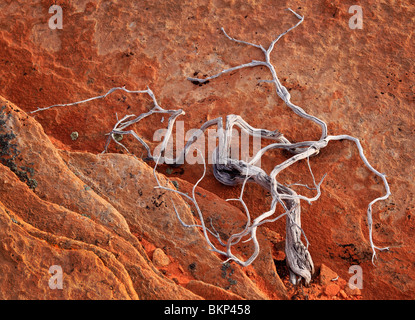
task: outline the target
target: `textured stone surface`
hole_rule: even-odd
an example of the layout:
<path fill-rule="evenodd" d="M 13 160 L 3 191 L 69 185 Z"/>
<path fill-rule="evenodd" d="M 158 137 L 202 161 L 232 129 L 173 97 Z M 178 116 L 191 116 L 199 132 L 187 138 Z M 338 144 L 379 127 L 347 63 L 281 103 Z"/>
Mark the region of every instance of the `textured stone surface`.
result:
<path fill-rule="evenodd" d="M 84 184 L 67 167 L 37 122 L 30 118 L 22 118 L 23 111 L 2 99 L 0 104 L 7 107 L 2 111 L 8 115 L 6 123 L 1 129 L 15 134 L 16 138 L 11 141 L 20 153 L 16 163 L 18 167 L 30 165 L 34 168 L 33 177 L 38 183 L 34 191 L 23 182 L 6 166 L 0 164 L 0 198 L 2 223 L 1 234 L 1 252 L 0 267 L 3 272 L 1 291 L 2 298 L 27 299 L 128 299 L 197 299 L 198 297 L 165 277 L 153 266 L 139 241 L 131 233 L 122 215 L 104 199 Z M 63 270 L 63 290 L 51 290 L 47 284 L 51 275 L 48 271 L 51 265 L 60 265 Z M 86 196 L 68 197 L 66 202 L 58 204 L 54 202 L 54 195 L 60 184 L 51 184 L 52 181 L 65 181 L 66 190 L 73 190 Z M 124 222 L 121 226 L 94 214 L 97 208 L 92 207 L 97 203 L 106 205 L 117 219 Z M 53 163 L 52 168 L 41 170 L 37 169 L 48 163 Z M 31 140 L 24 140 L 28 137 L 35 137 Z M 37 156 L 28 158 L 28 154 Z M 30 164 L 26 163 L 29 158 Z M 87 203 L 91 205 L 89 209 Z"/>
<path fill-rule="evenodd" d="M 329 284 L 332 280 L 337 278 L 338 276 L 334 271 L 329 268 L 324 264 L 321 264 L 320 271 L 320 284 L 324 286 L 325 285 Z"/>
<path fill-rule="evenodd" d="M 18 167 L 31 167 L 31 177 L 37 181 L 37 186 L 32 190 L 7 167 L 1 164 L 2 183 L 0 190 L 0 199 L 5 218 L 9 225 L 25 226 L 37 240 L 47 240 L 39 245 L 39 249 L 32 252 L 32 244 L 24 245 L 29 240 L 19 241 L 20 233 L 4 228 L 2 235 L 2 253 L 5 258 L 0 264 L 3 268 L 11 258 L 19 270 L 27 268 L 36 270 L 38 262 L 44 267 L 35 273 L 38 278 L 38 273 L 48 280 L 48 268 L 52 265 L 63 265 L 65 294 L 55 297 L 66 299 L 108 298 L 123 299 L 197 299 L 201 297 L 191 292 L 198 292 L 205 282 L 205 288 L 219 287 L 203 297 L 210 298 L 221 296 L 251 299 L 269 299 L 269 293 L 253 282 L 240 267 L 228 266 L 224 269 L 221 258 L 209 250 L 200 232 L 196 229 L 186 229 L 181 226 L 172 207 L 174 201 L 184 220 L 194 224 L 190 208 L 177 196 L 153 188 L 156 184 L 152 168 L 140 160 L 132 156 L 113 154 L 96 155 L 89 153 L 62 151 L 55 149 L 36 121 L 28 117 L 21 117 L 24 112 L 6 100 L 1 100 L 5 122 L 2 132 L 15 134 L 15 138 L 8 142 L 20 153 L 15 162 Z M 39 280 L 34 284 L 41 292 L 27 290 L 26 295 L 3 292 L 4 298 L 55 298 L 48 286 L 48 282 Z M 286 298 L 285 289 L 275 271 L 265 283 L 280 281 L 279 291 L 270 293 L 271 297 Z M 65 198 L 65 202 L 55 198 L 60 186 L 50 182 L 63 181 L 61 186 L 79 196 Z M 55 249 L 75 250 L 79 256 L 72 254 L 72 260 L 64 256 L 57 258 L 50 252 Z M 6 291 L 23 275 L 15 272 L 4 278 Z M 115 283 L 110 283 L 104 288 L 97 287 L 92 294 L 94 282 L 103 282 L 100 277 L 114 278 Z M 232 209 L 239 219 L 242 212 L 219 199 L 214 193 L 208 196 Z M 111 292 L 115 286 L 125 287 L 129 296 L 116 295 Z M 99 214 L 99 204 L 111 211 L 112 216 Z M 154 259 L 161 247 L 164 251 L 161 264 Z M 190 280 L 200 280 L 191 285 L 192 290 L 184 289 Z M 72 286 L 78 287 L 81 281 L 79 292 L 73 293 Z M 230 215 L 226 223 L 237 223 Z M 269 255 L 263 257 L 269 264 L 272 260 Z M 176 281 L 179 272 L 187 275 Z M 165 185 L 166 179 L 159 175 L 160 182 Z M 148 257 L 151 252 L 153 256 L 154 266 Z M 79 271 L 84 278 L 75 276 Z M 92 264 L 88 259 L 96 259 Z M 68 272 L 73 277 L 65 277 Z M 21 286 L 29 286 L 24 281 Z M 107 269 L 112 270 L 110 277 Z M 207 208 L 207 201 L 202 208 Z M 232 292 L 227 294 L 223 290 Z"/>
<path fill-rule="evenodd" d="M 163 267 L 167 266 L 170 262 L 170 260 L 168 256 L 164 253 L 162 249 L 158 248 L 154 250 L 152 260 L 155 266 L 159 267 Z"/>
<path fill-rule="evenodd" d="M 331 283 L 332 284 L 328 284 L 325 289 L 325 294 L 330 297 L 336 296 L 339 292 L 340 291 L 340 287 L 337 284 Z"/>
<path fill-rule="evenodd" d="M 243 300 L 243 298 L 219 287 L 207 284 L 204 282 L 195 280 L 191 280 L 186 286 L 187 289 L 193 292 L 206 299 L 211 300 Z"/>
<path fill-rule="evenodd" d="M 198 231 L 180 228 L 166 199 L 158 208 L 157 192 L 146 195 L 143 202 L 159 215 L 159 221 L 136 215 L 146 211 L 137 201 L 137 193 L 129 194 L 118 187 L 125 184 L 133 191 L 134 185 L 118 166 L 127 166 L 133 175 L 140 171 L 148 193 L 154 185 L 150 166 L 127 155 L 110 154 L 100 157 L 106 137 L 116 121 L 115 115 L 140 114 L 151 106 L 149 98 L 117 92 L 103 100 L 66 108 L 57 108 L 32 115 L 24 113 L 54 104 L 71 102 L 106 93 L 111 87 L 124 85 L 129 89 L 152 88 L 163 108 L 184 108 L 185 129 L 197 128 L 207 120 L 233 113 L 241 115 L 252 125 L 280 131 L 291 141 L 318 139 L 319 128 L 296 116 L 282 104 L 269 84 L 257 82 L 270 76 L 259 67 L 228 74 L 200 87 L 191 83 L 185 77 L 196 75 L 201 77 L 262 57 L 258 50 L 231 42 L 220 31 L 221 26 L 233 37 L 268 46 L 273 37 L 296 23 L 296 18 L 284 9 L 290 7 L 306 17 L 304 23 L 279 41 L 271 57 L 281 81 L 290 92 L 294 103 L 327 122 L 330 134 L 350 134 L 360 139 L 369 162 L 378 170 L 387 174 L 392 193 L 388 201 L 374 205 L 374 242 L 380 246 L 390 246 L 391 251 L 379 253 L 376 265 L 372 265 L 366 218 L 367 203 L 384 193 L 382 184 L 362 163 L 354 146 L 348 142 L 333 142 L 310 162 L 317 180 L 328 174 L 322 186 L 322 197 L 311 206 L 304 203 L 302 221 L 315 265 L 325 264 L 346 281 L 351 276 L 348 272 L 350 265 L 359 264 L 363 271 L 363 299 L 411 299 L 415 296 L 414 253 L 414 185 L 413 180 L 414 118 L 414 52 L 411 46 L 415 9 L 410 1 L 362 1 L 364 30 L 351 30 L 348 26 L 350 2 L 325 0 L 297 2 L 207 0 L 198 2 L 169 0 L 161 3 L 142 2 L 61 1 L 64 21 L 62 30 L 48 29 L 50 1 L 3 1 L 0 5 L 0 95 L 17 106 L 10 121 L 17 137 L 14 142 L 20 147 L 19 165 L 33 169 L 37 186 L 34 192 L 5 166 L 1 167 L 2 180 L 0 204 L 2 242 L 2 298 L 19 298 L 198 298 L 184 286 L 193 279 L 222 289 L 229 287 L 229 279 L 221 277 L 221 257 L 204 254 L 207 249 Z M 254 265 L 244 269 L 232 265 L 237 283 L 227 290 L 244 298 L 282 298 L 292 294 L 282 262 L 273 266 L 274 242 L 265 231 L 261 236 L 262 255 Z M 235 220 L 241 213 L 236 204 L 219 200 L 238 196 L 240 189 L 219 185 L 208 168 L 206 179 L 201 182 L 199 191 L 222 208 L 231 207 Z M 270 198 L 257 186 L 249 185 L 244 198 L 254 217 L 269 208 Z M 202 165 L 185 165 L 168 173 L 162 165 L 159 172 L 178 180 L 179 186 L 196 182 L 202 172 Z M 48 267 L 58 259 L 62 260 L 68 291 L 52 292 L 47 288 Z M 297 165 L 280 176 L 282 183 L 312 183 L 306 165 Z M 154 147 L 153 131 L 165 125 L 157 115 L 134 128 Z M 157 247 L 162 248 L 173 262 L 162 272 L 153 266 L 147 255 Z M 287 157 L 272 151 L 260 163 L 268 171 Z M 174 247 L 169 223 L 183 235 L 182 247 Z M 139 158 L 143 151 L 129 136 L 122 140 Z M 285 223 L 281 221 L 266 226 L 283 238 L 285 233 Z M 317 298 L 325 290 L 314 283 L 309 292 L 310 298 Z M 207 215 L 216 216 L 215 208 L 202 198 Z M 221 221 L 225 233 L 232 229 L 231 218 Z M 183 215 L 191 216 L 191 212 L 179 198 Z M 124 153 L 114 144 L 110 148 L 110 153 Z M 100 177 L 90 168 L 93 164 L 99 167 Z M 163 220 L 161 215 L 170 213 L 171 219 Z M 76 141 L 71 138 L 72 132 L 79 132 Z M 19 293 L 10 289 L 18 282 Z M 272 289 L 279 288 L 274 297 Z M 20 272 L 11 272 L 16 266 Z"/>

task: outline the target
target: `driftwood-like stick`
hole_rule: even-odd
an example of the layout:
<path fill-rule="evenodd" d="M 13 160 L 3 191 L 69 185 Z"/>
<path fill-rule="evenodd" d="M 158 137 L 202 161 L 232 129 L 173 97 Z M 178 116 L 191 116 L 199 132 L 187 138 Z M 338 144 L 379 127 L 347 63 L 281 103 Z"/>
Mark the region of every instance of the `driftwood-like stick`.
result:
<path fill-rule="evenodd" d="M 373 252 L 372 263 L 376 255 L 376 250 L 386 250 L 390 248 L 381 248 L 374 245 L 372 234 L 372 206 L 378 201 L 387 199 L 391 195 L 386 176 L 373 168 L 365 157 L 362 147 L 358 139 L 348 135 L 328 136 L 326 122 L 310 114 L 290 101 L 291 97 L 288 91 L 280 82 L 275 69 L 270 60 L 270 54 L 280 38 L 301 24 L 304 19 L 292 10 L 287 9 L 299 19 L 297 23 L 274 39 L 267 49 L 260 45 L 233 38 L 222 29 L 225 36 L 231 41 L 244 45 L 248 45 L 263 51 L 264 61 L 256 60 L 223 70 L 216 74 L 203 79 L 195 78 L 188 78 L 191 82 L 201 83 L 218 78 L 233 71 L 260 66 L 265 66 L 270 72 L 272 79 L 263 81 L 275 85 L 276 93 L 295 114 L 320 126 L 322 135 L 319 140 L 292 143 L 277 130 L 254 128 L 238 115 L 228 115 L 224 123 L 221 117 L 207 121 L 191 136 L 180 153 L 173 159 L 166 158 L 165 152 L 177 117 L 185 114 L 183 110 L 165 110 L 158 103 L 153 92 L 149 89 L 138 91 L 131 91 L 123 87 L 112 88 L 106 94 L 73 103 L 59 104 L 44 108 L 39 108 L 31 113 L 43 111 L 56 107 L 71 106 L 106 97 L 117 89 L 130 93 L 148 94 L 152 98 L 154 106 L 151 110 L 138 116 L 128 115 L 117 121 L 110 133 L 105 145 L 104 152 L 106 152 L 110 142 L 114 141 L 128 151 L 126 147 L 114 138 L 115 134 L 123 135 L 130 134 L 145 147 L 148 159 L 156 162 L 153 170 L 158 188 L 177 193 L 195 206 L 201 224 L 188 224 L 183 221 L 173 202 L 173 208 L 180 223 L 187 228 L 201 228 L 204 236 L 211 250 L 228 258 L 226 261 L 234 261 L 243 266 L 251 264 L 258 256 L 260 249 L 256 234 L 257 228 L 264 224 L 276 221 L 286 216 L 286 259 L 290 274 L 290 281 L 295 284 L 303 279 L 309 284 L 314 271 L 314 265 L 308 249 L 309 243 L 301 226 L 301 200 L 311 203 L 319 198 L 321 194 L 320 187 L 325 176 L 317 184 L 310 165 L 310 157 L 317 155 L 331 140 L 349 140 L 355 143 L 359 151 L 359 155 L 366 167 L 382 179 L 386 190 L 386 194 L 371 201 L 366 209 L 369 228 L 369 241 Z M 242 230 L 230 236 L 226 242 L 222 240 L 211 222 L 211 230 L 206 224 L 201 210 L 195 197 L 195 189 L 206 174 L 206 163 L 202 155 L 204 170 L 203 175 L 193 187 L 191 196 L 161 184 L 156 173 L 156 169 L 161 160 L 167 160 L 174 165 L 183 164 L 186 155 L 193 143 L 211 126 L 217 126 L 219 143 L 213 153 L 213 174 L 218 181 L 228 186 L 242 185 L 240 196 L 236 199 L 227 199 L 227 201 L 239 201 L 243 206 L 246 216 L 246 223 Z M 169 116 L 166 132 L 158 155 L 152 155 L 150 148 L 134 130 L 129 129 L 132 125 L 155 113 L 165 114 Z M 231 158 L 230 144 L 234 125 L 250 135 L 276 141 L 258 151 L 249 162 Z M 306 159 L 314 185 L 312 188 L 302 185 L 317 192 L 313 197 L 307 197 L 292 190 L 291 186 L 300 184 L 284 185 L 278 181 L 278 174 L 295 163 Z M 272 199 L 269 210 L 252 219 L 248 208 L 242 198 L 247 182 L 255 182 L 270 192 Z M 280 164 L 276 164 L 269 175 L 256 164 L 266 152 L 273 149 L 282 149 L 291 152 L 292 156 Z M 253 241 L 253 252 L 245 261 L 232 254 L 232 247 L 241 242 Z M 226 249 L 220 251 L 210 239 L 211 235 L 217 239 L 218 243 Z M 282 213 L 275 215 L 278 204 L 283 209 Z M 306 242 L 305 246 L 302 241 L 302 235 Z"/>

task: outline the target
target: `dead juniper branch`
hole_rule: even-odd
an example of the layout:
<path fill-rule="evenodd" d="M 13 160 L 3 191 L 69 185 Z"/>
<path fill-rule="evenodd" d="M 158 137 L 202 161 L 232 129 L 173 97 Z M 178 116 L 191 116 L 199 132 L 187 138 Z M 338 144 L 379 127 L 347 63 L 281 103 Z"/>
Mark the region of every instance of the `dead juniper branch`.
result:
<path fill-rule="evenodd" d="M 262 214 L 255 220 L 254 225 L 274 214 L 276 205 L 276 200 L 281 201 L 283 198 L 292 210 L 287 211 L 287 229 L 286 246 L 287 262 L 289 266 L 292 282 L 296 282 L 295 275 L 302 277 L 308 282 L 313 269 L 312 262 L 307 250 L 301 243 L 299 231 L 301 225 L 300 220 L 300 199 L 311 200 L 317 199 L 320 194 L 319 187 L 317 196 L 312 199 L 307 199 L 294 193 L 290 188 L 280 185 L 275 178 L 283 170 L 300 160 L 318 154 L 320 149 L 326 147 L 329 141 L 347 139 L 355 142 L 359 150 L 359 154 L 364 163 L 373 173 L 382 178 L 386 191 L 385 195 L 370 202 L 367 210 L 370 244 L 373 252 L 372 263 L 376 255 L 376 249 L 385 251 L 389 248 L 379 248 L 373 244 L 372 233 L 372 205 L 379 200 L 384 200 L 390 196 L 390 190 L 385 175 L 378 172 L 370 165 L 363 153 L 362 147 L 358 139 L 347 135 L 327 136 L 327 126 L 325 122 L 307 113 L 301 108 L 290 101 L 291 97 L 288 91 L 280 82 L 274 67 L 270 61 L 270 55 L 276 43 L 280 38 L 303 22 L 303 18 L 292 10 L 288 9 L 301 21 L 274 39 L 266 50 L 263 46 L 232 38 L 228 35 L 222 27 L 222 31 L 229 40 L 239 43 L 252 46 L 261 50 L 265 57 L 264 61 L 253 60 L 249 63 L 242 64 L 238 66 L 223 70 L 217 74 L 204 79 L 188 78 L 189 81 L 202 83 L 216 78 L 226 73 L 247 67 L 266 66 L 269 70 L 273 79 L 265 81 L 275 85 L 277 94 L 294 113 L 319 125 L 322 131 L 319 141 L 309 141 L 292 145 L 287 139 L 281 143 L 272 144 L 260 150 L 247 166 L 252 165 L 267 151 L 276 148 L 282 148 L 297 154 L 280 164 L 275 166 L 269 177 L 262 172 L 258 172 L 254 179 L 257 183 L 270 190 L 273 200 L 270 210 Z M 220 168 L 216 167 L 214 172 L 218 180 L 225 182 L 240 183 L 243 179 L 246 163 L 231 161 L 233 176 L 229 177 L 226 171 L 230 165 Z M 239 171 L 239 176 L 233 173 Z M 312 176 L 315 184 L 314 175 Z"/>
<path fill-rule="evenodd" d="M 328 136 L 326 123 L 314 116 L 310 115 L 298 106 L 292 103 L 288 90 L 280 83 L 275 69 L 270 60 L 270 55 L 278 40 L 303 22 L 303 17 L 288 8 L 300 21 L 275 38 L 266 50 L 263 46 L 232 38 L 221 28 L 228 39 L 237 43 L 254 47 L 262 51 L 264 55 L 264 61 L 256 60 L 227 69 L 204 79 L 188 78 L 191 82 L 201 83 L 212 80 L 232 71 L 260 66 L 265 66 L 270 72 L 272 79 L 265 81 L 274 85 L 277 94 L 294 113 L 319 125 L 322 132 L 319 140 L 292 143 L 278 131 L 252 127 L 238 115 L 228 115 L 224 123 L 221 117 L 207 121 L 189 139 L 181 152 L 173 159 L 167 158 L 165 152 L 177 117 L 185 114 L 183 110 L 165 110 L 160 106 L 151 90 L 132 91 L 118 87 L 110 89 L 105 95 L 99 96 L 73 103 L 55 105 L 45 108 L 39 108 L 32 113 L 60 106 L 70 106 L 105 97 L 117 90 L 122 90 L 128 93 L 146 93 L 152 98 L 154 106 L 151 110 L 138 116 L 127 115 L 117 122 L 109 134 L 104 151 L 106 152 L 111 139 L 128 151 L 126 147 L 113 137 L 117 135 L 131 134 L 147 151 L 147 158 L 156 162 L 153 171 L 159 188 L 177 193 L 195 206 L 201 224 L 186 224 L 181 218 L 174 204 L 173 205 L 177 218 L 184 227 L 197 227 L 202 229 L 205 239 L 212 250 L 243 266 L 251 264 L 259 254 L 260 249 L 256 234 L 257 228 L 266 223 L 273 222 L 286 216 L 286 259 L 292 283 L 297 283 L 303 279 L 309 284 L 314 270 L 314 266 L 308 248 L 309 243 L 301 226 L 301 200 L 311 203 L 319 198 L 321 192 L 320 187 L 325 175 L 317 185 L 309 161 L 310 157 L 318 154 L 320 150 L 326 147 L 330 141 L 347 139 L 355 143 L 359 151 L 360 156 L 364 163 L 373 173 L 382 178 L 387 193 L 369 203 L 367 211 L 370 244 L 373 252 L 372 263 L 376 255 L 376 250 L 388 250 L 374 245 L 372 237 L 372 207 L 377 201 L 384 200 L 390 196 L 390 190 L 385 175 L 380 173 L 371 166 L 363 153 L 363 149 L 358 139 L 347 135 Z M 160 161 L 169 159 L 169 163 L 179 165 L 184 163 L 184 159 L 192 144 L 211 126 L 217 126 L 219 143 L 213 153 L 213 171 L 215 178 L 223 184 L 232 186 L 242 184 L 241 192 L 238 199 L 227 199 L 239 201 L 243 206 L 246 216 L 246 224 L 242 231 L 231 235 L 225 243 L 211 223 L 212 230 L 207 227 L 202 213 L 195 197 L 195 189 L 206 174 L 206 164 L 203 156 L 204 173 L 192 189 L 192 196 L 166 186 L 162 186 L 156 174 L 156 169 Z M 154 113 L 169 114 L 167 129 L 158 155 L 153 155 L 148 145 L 129 127 Z M 278 174 L 295 163 L 306 159 L 314 185 L 312 189 L 317 191 L 315 197 L 307 197 L 297 193 L 288 186 L 277 181 Z M 276 141 L 258 151 L 249 162 L 231 158 L 230 145 L 234 125 L 250 135 Z M 270 192 L 272 198 L 269 210 L 252 219 L 243 198 L 246 182 L 255 182 Z M 269 175 L 256 164 L 266 152 L 275 149 L 283 149 L 294 154 L 283 162 L 275 166 Z M 254 248 L 250 257 L 244 261 L 234 255 L 231 248 L 240 242 L 252 241 Z M 217 249 L 208 236 L 214 236 L 226 250 Z M 275 216 L 278 204 L 284 212 Z M 302 244 L 301 236 L 306 240 L 306 245 Z"/>

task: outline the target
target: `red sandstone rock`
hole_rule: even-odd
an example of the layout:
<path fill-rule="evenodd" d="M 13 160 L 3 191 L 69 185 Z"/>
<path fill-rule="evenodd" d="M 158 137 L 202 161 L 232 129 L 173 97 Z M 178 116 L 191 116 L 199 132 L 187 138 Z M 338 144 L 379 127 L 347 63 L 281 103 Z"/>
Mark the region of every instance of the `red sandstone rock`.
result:
<path fill-rule="evenodd" d="M 166 254 L 176 261 L 196 279 L 211 283 L 224 288 L 229 288 L 237 294 L 250 299 L 265 299 L 267 296 L 252 284 L 239 267 L 235 266 L 233 277 L 235 284 L 230 285 L 229 279 L 222 277 L 222 261 L 219 256 L 210 251 L 208 246 L 200 231 L 195 228 L 184 228 L 177 219 L 171 201 L 176 201 L 176 207 L 184 221 L 190 224 L 195 223 L 189 207 L 174 193 L 154 188 L 157 184 L 150 167 L 133 157 L 124 155 L 112 154 L 106 154 L 97 156 L 92 154 L 63 152 L 62 155 L 70 168 L 98 194 L 114 206 L 126 219 L 133 234 L 165 250 Z M 159 179 L 163 186 L 167 182 L 160 174 Z M 239 218 L 241 213 L 234 209 Z M 229 222 L 235 222 L 229 216 Z M 184 181 L 179 184 L 184 187 Z M 170 183 L 171 188 L 175 187 Z"/>
<path fill-rule="evenodd" d="M 353 286 L 347 286 L 345 289 L 345 293 L 351 296 L 358 296 L 362 295 L 362 291 L 358 288 Z"/>
<path fill-rule="evenodd" d="M 332 280 L 338 278 L 338 276 L 334 271 L 329 268 L 324 264 L 322 264 L 320 268 L 320 284 L 323 286 L 325 286 L 332 282 Z"/>
<path fill-rule="evenodd" d="M 333 283 L 331 283 L 327 285 L 325 289 L 325 294 L 330 297 L 334 297 L 335 296 L 339 293 L 340 289 L 340 288 L 337 284 Z"/>
<path fill-rule="evenodd" d="M 243 298 L 231 292 L 225 290 L 213 285 L 208 284 L 204 282 L 196 280 L 192 280 L 186 285 L 186 289 L 187 289 L 204 298 L 208 300 L 243 300 Z"/>
<path fill-rule="evenodd" d="M 185 109 L 185 129 L 199 127 L 204 121 L 231 113 L 240 114 L 253 126 L 277 129 L 292 141 L 316 139 L 320 133 L 318 128 L 297 117 L 283 105 L 269 84 L 256 82 L 269 77 L 260 67 L 226 75 L 200 87 L 186 80 L 187 76 L 209 74 L 262 57 L 258 50 L 231 42 L 219 31 L 222 26 L 231 36 L 267 46 L 275 35 L 292 26 L 297 20 L 273 1 L 233 1 L 231 6 L 225 1 L 201 1 L 198 5 L 169 0 L 158 3 L 146 1 L 100 4 L 93 2 L 63 2 L 64 25 L 62 30 L 50 30 L 47 26 L 49 2 L 13 1 L 4 4 L 0 13 L 0 95 L 18 105 L 12 119 L 21 153 L 19 166 L 32 167 L 37 185 L 34 193 L 6 167 L 1 167 L 0 209 L 2 245 L 1 278 L 1 298 L 116 298 L 194 298 L 198 296 L 164 276 L 153 266 L 142 244 L 161 247 L 172 244 L 171 234 L 181 229 L 176 220 L 161 219 L 168 209 L 149 206 L 152 213 L 159 213 L 157 222 L 138 215 L 146 211 L 136 202 L 137 196 L 120 192 L 119 186 L 125 183 L 133 190 L 132 181 L 124 180 L 117 165 L 127 164 L 141 174 L 147 186 L 146 205 L 151 204 L 159 194 L 149 192 L 154 184 L 148 165 L 125 155 L 98 155 L 103 149 L 106 137 L 115 122 L 115 116 L 147 111 L 151 101 L 147 97 L 120 93 L 83 105 L 59 108 L 32 115 L 23 113 L 54 104 L 71 102 L 102 94 L 112 87 L 125 85 L 129 89 L 143 89 L 149 84 L 162 106 Z M 306 17 L 304 23 L 279 41 L 271 57 L 281 81 L 290 92 L 294 103 L 327 122 L 330 134 L 348 133 L 359 138 L 372 165 L 388 176 L 393 197 L 374 206 L 374 242 L 380 246 L 391 246 L 391 251 L 379 253 L 375 267 L 371 262 L 366 216 L 366 205 L 384 192 L 382 185 L 363 165 L 354 146 L 347 142 L 333 142 L 310 162 L 317 180 L 328 173 L 322 187 L 322 197 L 311 206 L 303 205 L 302 221 L 315 265 L 328 264 L 344 279 L 350 279 L 349 266 L 356 264 L 362 265 L 364 286 L 360 293 L 366 299 L 413 299 L 415 295 L 414 255 L 413 154 L 414 109 L 413 104 L 414 55 L 408 22 L 414 15 L 414 7 L 409 0 L 394 5 L 384 0 L 362 2 L 364 30 L 348 29 L 348 3 L 321 0 L 306 2 L 293 10 Z M 275 242 L 267 235 L 261 235 L 262 257 L 246 270 L 235 267 L 238 284 L 229 289 L 245 298 L 272 298 L 269 288 L 278 288 L 278 298 L 287 295 L 272 264 Z M 229 282 L 220 276 L 220 257 L 204 256 L 203 238 L 195 231 L 180 232 L 196 241 L 194 246 L 184 246 L 168 252 L 174 261 L 169 267 L 184 270 L 182 282 L 196 280 L 223 289 Z M 220 208 L 232 207 L 233 217 L 239 216 L 236 206 L 218 200 L 239 196 L 239 188 L 224 187 L 214 179 L 210 168 L 200 186 L 200 193 L 210 192 Z M 46 287 L 49 265 L 57 259 L 69 262 L 65 268 L 67 292 L 53 291 Z M 254 217 L 269 208 L 269 199 L 260 187 L 250 185 L 244 198 Z M 307 167 L 300 165 L 285 172 L 281 183 L 311 183 Z M 169 175 L 194 184 L 201 175 L 201 166 L 184 165 Z M 161 126 L 160 118 L 154 117 L 134 128 L 152 145 L 153 131 Z M 274 151 L 261 160 L 267 171 L 286 157 Z M 285 236 L 285 223 L 281 221 L 266 226 L 281 237 Z M 139 157 L 144 150 L 126 136 L 124 143 Z M 201 256 L 203 260 L 192 273 L 187 267 Z M 180 199 L 176 199 L 188 219 L 193 216 Z M 99 176 L 89 171 L 91 163 L 99 165 Z M 214 216 L 214 208 L 205 201 L 205 211 Z M 110 153 L 123 153 L 121 148 L 111 144 Z M 224 227 L 231 227 L 233 222 L 225 217 L 221 222 Z M 213 260 L 216 267 L 201 278 Z M 72 140 L 71 133 L 77 131 L 78 139 Z M 144 271 L 137 273 L 136 264 Z M 263 276 L 258 270 L 270 273 Z"/>
<path fill-rule="evenodd" d="M 347 297 L 347 295 L 345 291 L 341 289 L 339 292 L 340 296 L 344 299 L 348 298 Z"/>
<path fill-rule="evenodd" d="M 162 249 L 158 248 L 154 250 L 153 254 L 152 261 L 156 267 L 163 267 L 167 266 L 170 262 L 170 260 L 166 254 L 164 253 Z"/>
<path fill-rule="evenodd" d="M 131 234 L 128 228 L 124 229 L 93 215 L 94 209 L 77 212 L 67 208 L 78 208 L 80 202 L 87 208 L 87 202 L 92 201 L 89 205 L 106 202 L 92 190 L 86 188 L 76 176 L 65 170 L 66 166 L 41 129 L 39 124 L 31 118 L 20 118 L 24 113 L 15 106 L 2 99 L 0 104 L 8 106 L 3 111 L 11 116 L 2 129 L 15 134 L 16 138 L 10 141 L 20 153 L 20 158 L 16 160 L 17 167 L 28 165 L 26 155 L 29 152 L 38 156 L 31 158 L 34 169 L 33 178 L 39 183 L 33 191 L 6 166 L 0 164 L 0 204 L 2 224 L 1 233 L 1 254 L 0 267 L 4 275 L 0 293 L 3 299 L 165 299 L 196 299 L 200 298 L 187 290 L 174 284 L 171 280 L 167 279 L 153 267 L 138 239 Z M 57 179 L 55 173 L 61 164 L 60 178 L 70 190 L 90 194 L 76 198 L 68 198 L 66 203 L 68 207 L 53 202 L 44 195 L 54 193 L 56 188 L 49 189 L 49 182 Z M 51 275 L 48 271 L 51 265 L 60 265 L 63 270 L 63 290 L 51 290 L 47 284 Z M 50 170 L 38 169 L 49 161 L 55 164 Z M 116 217 L 122 216 L 107 202 L 107 207 L 113 211 Z M 25 137 L 36 137 L 28 146 Z"/>

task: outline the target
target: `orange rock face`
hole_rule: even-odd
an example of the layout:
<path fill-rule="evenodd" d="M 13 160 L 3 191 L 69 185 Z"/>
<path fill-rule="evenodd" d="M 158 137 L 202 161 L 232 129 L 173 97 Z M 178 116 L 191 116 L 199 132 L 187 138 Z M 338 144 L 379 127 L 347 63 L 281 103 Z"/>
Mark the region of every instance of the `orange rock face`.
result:
<path fill-rule="evenodd" d="M 289 1 L 277 4 L 273 1 L 209 1 L 191 2 L 170 0 L 159 3 L 148 1 L 120 2 L 62 1 L 63 29 L 49 29 L 49 2 L 10 1 L 0 5 L 0 106 L 1 110 L 0 223 L 0 299 L 398 299 L 415 298 L 414 249 L 414 184 L 413 180 L 414 118 L 414 52 L 411 46 L 411 24 L 415 11 L 410 1 L 362 1 L 363 29 L 349 29 L 350 4 L 343 1 L 306 1 L 299 6 Z M 378 247 L 390 246 L 388 252 L 378 252 L 374 266 L 369 242 L 366 209 L 369 202 L 385 193 L 382 182 L 364 166 L 354 145 L 347 141 L 332 142 L 309 162 L 317 181 L 326 173 L 320 198 L 311 205 L 302 202 L 302 224 L 317 271 L 309 287 L 300 289 L 289 284 L 284 252 L 285 224 L 283 220 L 261 226 L 258 232 L 261 253 L 251 266 L 243 268 L 233 263 L 223 264 L 225 258 L 210 251 L 200 230 L 181 226 L 172 207 L 173 201 L 186 223 L 199 223 L 193 209 L 177 194 L 157 189 L 151 162 L 144 162 L 145 150 L 129 135 L 122 140 L 135 157 L 113 142 L 106 154 L 102 154 L 107 136 L 117 120 L 128 114 L 138 115 L 152 108 L 151 99 L 145 95 L 116 92 L 106 98 L 74 106 L 56 108 L 31 114 L 37 108 L 77 101 L 104 94 L 112 87 L 123 86 L 131 90 L 152 89 L 164 109 L 183 109 L 184 131 L 199 128 L 205 121 L 237 113 L 253 126 L 282 132 L 291 142 L 319 139 L 320 128 L 297 116 L 282 103 L 271 84 L 259 81 L 271 77 L 262 67 L 249 68 L 226 74 L 203 85 L 196 85 L 185 79 L 190 76 L 204 77 L 243 63 L 263 59 L 260 50 L 230 41 L 220 32 L 222 26 L 230 36 L 267 47 L 273 38 L 299 21 L 287 11 L 288 6 L 305 17 L 304 22 L 277 42 L 271 58 L 282 84 L 289 90 L 292 102 L 328 123 L 329 135 L 349 134 L 361 140 L 366 156 L 375 169 L 386 174 L 393 196 L 375 204 L 373 238 Z M 240 187 L 227 187 L 216 181 L 209 165 L 205 177 L 196 190 L 200 208 L 225 238 L 243 225 L 245 216 L 240 204 L 225 199 L 239 197 Z M 202 164 L 177 167 L 158 166 L 159 180 L 188 193 L 204 171 Z M 271 202 L 269 195 L 257 185 L 248 184 L 244 198 L 253 218 L 268 210 Z M 167 127 L 161 116 L 153 115 L 133 128 L 153 149 L 159 144 L 153 137 L 155 130 Z M 279 178 L 281 183 L 313 184 L 306 162 L 301 162 L 284 171 Z M 287 158 L 286 154 L 273 150 L 262 157 L 261 166 L 267 172 Z M 362 267 L 363 289 L 352 290 L 347 285 L 352 264 Z M 62 266 L 63 289 L 51 289 L 49 268 L 54 265 Z M 236 255 L 246 258 L 252 251 L 251 243 L 235 248 Z M 319 282 L 320 269 L 325 275 L 336 274 L 339 280 Z M 154 250 L 162 250 L 166 263 L 154 263 Z M 299 186 L 295 190 L 308 196 L 313 192 Z"/>

